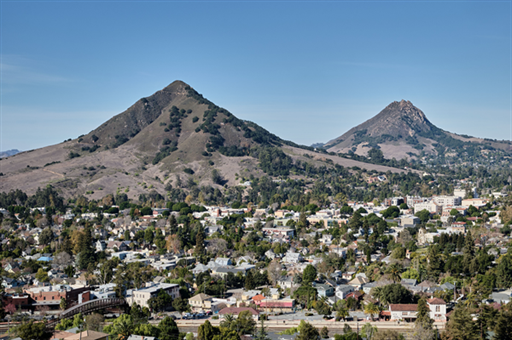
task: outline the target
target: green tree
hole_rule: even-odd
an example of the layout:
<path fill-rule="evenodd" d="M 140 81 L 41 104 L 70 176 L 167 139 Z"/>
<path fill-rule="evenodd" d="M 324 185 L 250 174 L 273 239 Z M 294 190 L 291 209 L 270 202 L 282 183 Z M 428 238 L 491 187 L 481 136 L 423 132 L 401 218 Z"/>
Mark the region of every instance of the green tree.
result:
<path fill-rule="evenodd" d="M 206 319 L 205 323 L 198 327 L 198 340 L 213 340 L 214 336 L 220 334 L 220 330 L 216 327 L 213 327 L 210 322 Z"/>
<path fill-rule="evenodd" d="M 171 318 L 167 316 L 160 322 L 158 326 L 159 332 L 160 333 L 159 338 L 161 340 L 178 340 L 180 339 L 179 335 L 180 335 L 178 327 L 175 321 Z"/>
<path fill-rule="evenodd" d="M 492 340 L 507 340 L 512 339 L 512 322 L 511 324 L 512 316 L 512 311 L 507 311 L 502 309 L 502 310 L 497 319 L 495 329 L 495 334 Z"/>
<path fill-rule="evenodd" d="M 122 340 L 126 340 L 134 331 L 136 326 L 133 321 L 131 316 L 128 314 L 123 314 L 114 320 L 111 325 L 108 325 L 104 327 L 103 331 L 110 334 L 114 339 Z"/>
<path fill-rule="evenodd" d="M 496 275 L 497 279 L 496 283 L 498 287 L 503 288 L 507 288 L 512 286 L 512 254 L 506 254 L 501 258 L 499 263 L 496 268 Z"/>
<path fill-rule="evenodd" d="M 188 299 L 184 299 L 184 298 L 179 297 L 175 299 L 174 299 L 172 303 L 173 309 L 174 307 L 177 311 L 182 312 L 188 311 L 190 308 L 188 301 Z"/>
<path fill-rule="evenodd" d="M 320 335 L 318 329 L 310 324 L 306 322 L 300 330 L 300 334 L 294 339 L 298 340 L 320 340 Z"/>
<path fill-rule="evenodd" d="M 394 330 L 382 330 L 377 332 L 373 335 L 371 340 L 404 340 L 404 337 L 396 331 Z"/>
<path fill-rule="evenodd" d="M 35 276 L 36 279 L 40 282 L 48 282 L 49 280 L 48 274 L 43 268 L 39 268 Z"/>
<path fill-rule="evenodd" d="M 445 340 L 477 340 L 479 336 L 477 325 L 472 319 L 471 315 L 468 309 L 463 307 L 456 307 L 454 310 L 450 319 L 446 325 L 444 336 Z"/>
<path fill-rule="evenodd" d="M 425 299 L 421 298 L 418 302 L 417 314 L 417 318 L 415 322 L 418 323 L 424 324 L 426 326 L 432 326 L 433 321 L 430 317 L 430 310 Z"/>
<path fill-rule="evenodd" d="M 15 334 L 23 340 L 50 340 L 53 335 L 51 331 L 47 330 L 45 323 L 41 322 L 36 323 L 32 320 L 28 322 L 21 324 L 15 328 Z"/>
<path fill-rule="evenodd" d="M 264 325 L 264 321 L 262 318 L 260 321 L 260 326 L 257 331 L 254 337 L 255 340 L 270 340 L 272 339 L 268 337 L 268 334 Z"/>
<path fill-rule="evenodd" d="M 378 306 L 371 302 L 370 302 L 366 304 L 364 308 L 364 313 L 370 315 L 372 322 L 374 319 L 374 315 L 378 315 L 380 312 L 380 310 Z"/>
<path fill-rule="evenodd" d="M 59 306 L 61 310 L 65 310 L 67 307 L 67 303 L 65 299 L 61 297 Z"/>
<path fill-rule="evenodd" d="M 247 273 L 245 280 L 245 285 L 244 285 L 246 290 L 251 290 L 257 287 L 256 283 L 254 279 L 253 272 L 252 270 L 249 270 Z"/>
<path fill-rule="evenodd" d="M 155 297 L 150 298 L 148 301 L 148 305 L 152 311 L 161 311 L 172 305 L 173 300 L 171 296 L 168 294 L 162 289 L 160 289 Z"/>
<path fill-rule="evenodd" d="M 235 331 L 240 335 L 249 334 L 253 334 L 255 330 L 256 322 L 253 320 L 252 315 L 250 311 L 241 311 L 238 316 L 231 325 L 230 329 Z"/>
<path fill-rule="evenodd" d="M 321 331 L 320 334 L 321 332 L 321 337 L 323 338 L 327 338 L 325 339 L 329 338 L 329 331 L 327 327 L 325 326 L 324 326 Z"/>
<path fill-rule="evenodd" d="M 388 267 L 387 272 L 389 275 L 391 280 L 395 283 L 400 282 L 401 280 L 402 266 L 397 263 L 393 263 Z"/>
<path fill-rule="evenodd" d="M 424 209 L 416 213 L 415 216 L 419 218 L 422 223 L 425 224 L 430 218 L 430 212 L 428 210 Z"/>
<path fill-rule="evenodd" d="M 80 238 L 79 248 L 80 250 L 78 258 L 78 265 L 80 269 L 87 269 L 90 264 L 95 264 L 96 260 L 96 251 L 92 248 L 93 243 L 91 231 L 91 227 L 85 227 L 84 234 L 82 238 Z"/>
<path fill-rule="evenodd" d="M 377 332 L 377 328 L 372 326 L 370 323 L 365 323 L 362 328 L 361 331 L 361 336 L 369 340 L 374 338 L 374 336 Z"/>
<path fill-rule="evenodd" d="M 317 269 L 312 265 L 307 265 L 303 272 L 303 276 L 302 276 L 304 285 L 305 284 L 309 284 L 315 280 L 317 276 Z"/>
<path fill-rule="evenodd" d="M 39 244 L 42 245 L 46 245 L 50 244 L 53 239 L 53 232 L 51 228 L 52 227 L 46 227 L 41 233 L 39 237 Z"/>
<path fill-rule="evenodd" d="M 153 244 L 154 234 L 152 228 L 147 228 L 144 233 L 144 241 L 148 244 Z"/>

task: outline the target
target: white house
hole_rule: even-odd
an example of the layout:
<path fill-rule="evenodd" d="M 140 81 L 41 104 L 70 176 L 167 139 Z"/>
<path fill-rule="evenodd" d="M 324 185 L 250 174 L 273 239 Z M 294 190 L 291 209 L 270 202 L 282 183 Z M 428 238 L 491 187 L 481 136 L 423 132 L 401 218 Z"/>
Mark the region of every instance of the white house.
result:
<path fill-rule="evenodd" d="M 435 321 L 447 321 L 446 318 L 446 303 L 443 299 L 437 298 L 433 298 L 426 301 L 430 309 L 430 318 L 434 320 Z"/>

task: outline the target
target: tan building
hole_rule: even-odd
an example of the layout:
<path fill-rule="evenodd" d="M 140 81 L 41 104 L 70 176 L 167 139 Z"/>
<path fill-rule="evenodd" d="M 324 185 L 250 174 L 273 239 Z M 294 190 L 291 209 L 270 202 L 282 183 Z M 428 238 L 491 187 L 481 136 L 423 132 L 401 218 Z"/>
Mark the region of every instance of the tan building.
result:
<path fill-rule="evenodd" d="M 218 311 L 218 306 L 221 304 L 219 303 L 214 302 L 212 297 L 206 294 L 201 293 L 199 294 L 194 296 L 188 299 L 189 303 L 193 310 L 211 311 L 214 313 Z"/>

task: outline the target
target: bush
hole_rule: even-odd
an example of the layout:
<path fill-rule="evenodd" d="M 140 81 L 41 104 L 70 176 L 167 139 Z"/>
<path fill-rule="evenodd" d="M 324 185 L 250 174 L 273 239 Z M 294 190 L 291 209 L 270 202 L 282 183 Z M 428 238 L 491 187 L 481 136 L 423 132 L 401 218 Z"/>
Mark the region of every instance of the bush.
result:
<path fill-rule="evenodd" d="M 192 122 L 195 123 L 199 120 L 199 117 L 195 116 L 194 118 L 193 116 Z"/>
<path fill-rule="evenodd" d="M 70 152 L 69 155 L 69 159 L 71 159 L 75 158 L 80 157 L 80 154 L 72 152 Z"/>
<path fill-rule="evenodd" d="M 188 174 L 193 175 L 195 172 L 190 168 L 185 168 L 183 171 Z"/>

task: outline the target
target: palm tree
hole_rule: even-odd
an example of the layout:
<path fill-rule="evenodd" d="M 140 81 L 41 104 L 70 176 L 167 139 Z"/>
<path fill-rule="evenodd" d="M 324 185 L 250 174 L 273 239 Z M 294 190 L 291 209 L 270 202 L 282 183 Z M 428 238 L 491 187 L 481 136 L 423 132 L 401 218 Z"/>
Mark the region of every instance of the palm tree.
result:
<path fill-rule="evenodd" d="M 351 310 L 355 310 L 355 309 L 357 305 L 357 301 L 356 299 L 352 297 L 348 297 L 346 300 L 347 303 L 346 304 L 348 309 Z"/>
<path fill-rule="evenodd" d="M 343 319 L 344 322 L 345 320 L 349 315 L 349 311 L 347 307 L 341 307 L 337 310 L 336 315 L 336 320 Z"/>
<path fill-rule="evenodd" d="M 401 280 L 401 276 L 402 270 L 401 266 L 396 263 L 394 263 L 388 267 L 388 271 L 387 271 L 390 276 L 390 279 L 395 283 L 400 282 Z"/>
<path fill-rule="evenodd" d="M 232 314 L 227 314 L 224 316 L 224 320 L 220 323 L 220 326 L 230 329 L 231 329 L 231 325 L 234 323 L 235 319 Z"/>
<path fill-rule="evenodd" d="M 370 302 L 371 303 L 366 304 L 364 311 L 365 314 L 370 314 L 371 320 L 374 321 L 374 314 L 377 314 L 377 316 L 380 312 L 380 310 L 378 306 Z"/>

